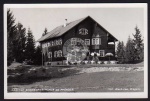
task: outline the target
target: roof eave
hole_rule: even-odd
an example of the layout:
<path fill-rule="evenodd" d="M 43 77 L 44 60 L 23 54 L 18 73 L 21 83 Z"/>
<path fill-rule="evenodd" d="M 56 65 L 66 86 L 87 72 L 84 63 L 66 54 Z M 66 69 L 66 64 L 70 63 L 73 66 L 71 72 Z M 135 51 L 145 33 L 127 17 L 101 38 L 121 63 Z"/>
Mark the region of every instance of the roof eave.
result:
<path fill-rule="evenodd" d="M 96 21 L 92 18 L 89 16 L 88 17 L 90 18 L 95 22 L 102 28 L 109 34 L 117 41 L 119 40 L 116 38 L 109 32 Z"/>

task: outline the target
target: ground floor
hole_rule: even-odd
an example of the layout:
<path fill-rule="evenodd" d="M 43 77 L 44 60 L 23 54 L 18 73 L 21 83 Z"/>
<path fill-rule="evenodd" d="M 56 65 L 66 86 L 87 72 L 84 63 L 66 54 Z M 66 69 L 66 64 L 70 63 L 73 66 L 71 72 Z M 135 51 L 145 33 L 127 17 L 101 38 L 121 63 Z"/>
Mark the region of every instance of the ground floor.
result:
<path fill-rule="evenodd" d="M 110 49 L 111 50 L 106 49 L 102 49 L 100 50 L 91 50 L 85 53 L 86 52 L 68 52 L 67 55 L 64 56 L 63 51 L 60 51 L 62 50 L 51 52 L 53 51 L 49 52 L 48 52 L 42 55 L 43 66 L 44 65 L 52 65 L 50 64 L 57 65 L 65 65 L 67 62 L 67 64 L 72 63 L 91 63 L 93 60 L 93 63 L 98 63 L 99 61 L 99 64 L 104 63 L 106 61 L 117 61 L 117 58 L 115 56 L 115 51 Z M 107 54 L 108 52 L 108 56 Z M 55 56 L 52 56 L 53 55 Z"/>
<path fill-rule="evenodd" d="M 106 42 L 102 42 L 101 41 L 101 40 L 94 42 L 92 40 L 92 44 L 89 40 L 91 39 L 85 39 L 85 42 L 84 39 L 76 38 L 69 38 L 71 39 L 67 39 L 67 41 L 63 42 L 63 40 L 61 45 L 57 45 L 51 46 L 47 45 L 43 47 L 42 48 L 42 61 L 43 65 L 51 65 L 52 63 L 56 65 L 62 64 L 65 65 L 67 60 L 67 64 L 74 63 L 82 63 L 86 61 L 88 61 L 88 63 L 93 63 L 90 61 L 94 61 L 96 63 L 103 63 L 105 61 L 116 61 L 115 46 L 115 42 L 107 42 L 104 40 L 102 40 Z"/>

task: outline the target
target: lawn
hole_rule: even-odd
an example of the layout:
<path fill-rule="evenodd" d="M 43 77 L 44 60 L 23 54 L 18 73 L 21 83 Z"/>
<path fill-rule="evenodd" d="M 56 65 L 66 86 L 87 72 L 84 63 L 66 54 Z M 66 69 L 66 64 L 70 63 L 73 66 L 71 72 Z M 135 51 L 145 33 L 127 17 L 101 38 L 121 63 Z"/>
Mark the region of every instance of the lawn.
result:
<path fill-rule="evenodd" d="M 55 78 L 50 78 L 45 80 L 33 82 L 31 83 L 8 83 L 8 91 L 11 91 L 13 87 L 14 88 L 18 88 L 17 92 L 18 91 L 28 91 L 47 92 L 139 92 L 143 91 L 144 87 L 144 71 L 110 71 L 92 72 L 87 72 L 79 73 L 80 71 L 88 69 L 88 68 L 71 67 L 70 69 L 64 68 L 63 68 L 65 72 L 63 72 L 61 77 Z M 106 64 L 105 66 L 107 67 Z M 90 66 L 89 68 L 91 68 Z"/>

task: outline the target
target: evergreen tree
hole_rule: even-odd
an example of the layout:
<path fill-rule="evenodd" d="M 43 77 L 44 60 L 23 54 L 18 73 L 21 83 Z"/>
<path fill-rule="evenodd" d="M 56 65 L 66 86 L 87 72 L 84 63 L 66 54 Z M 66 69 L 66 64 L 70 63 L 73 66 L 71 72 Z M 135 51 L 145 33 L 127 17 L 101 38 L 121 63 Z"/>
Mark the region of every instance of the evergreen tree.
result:
<path fill-rule="evenodd" d="M 132 61 L 132 64 L 135 60 L 135 55 L 136 57 L 135 50 L 134 43 L 132 39 L 129 37 L 131 36 L 129 36 L 126 46 L 126 52 L 125 50 L 126 54 L 125 57 L 126 55 L 126 61 L 127 63 L 131 63 Z"/>
<path fill-rule="evenodd" d="M 14 43 L 14 48 L 13 52 L 14 50 L 14 55 L 16 59 L 17 62 L 21 62 L 25 60 L 25 50 L 26 36 L 26 29 L 22 27 L 24 26 L 20 23 L 18 23 L 16 27 L 17 27 L 17 33 L 18 39 L 14 41 L 13 45 Z"/>
<path fill-rule="evenodd" d="M 117 46 L 117 51 L 116 52 L 118 61 L 120 62 L 118 63 L 124 63 L 125 61 L 125 50 L 124 43 L 119 41 L 118 45 Z"/>
<path fill-rule="evenodd" d="M 143 41 L 141 37 L 142 37 L 141 33 L 138 27 L 136 25 L 135 30 L 135 34 L 133 34 L 134 38 L 133 40 L 135 48 L 135 52 L 136 56 L 135 59 L 138 60 L 142 60 L 144 57 L 144 48 Z M 142 56 L 142 54 L 143 54 L 143 55 Z"/>
<path fill-rule="evenodd" d="M 16 33 L 16 28 L 14 16 L 12 12 L 11 12 L 9 8 L 7 11 L 7 65 L 11 65 L 9 64 L 14 60 L 15 56 L 14 58 L 13 45 L 13 40 L 14 42 L 17 38 Z"/>
<path fill-rule="evenodd" d="M 122 45 L 121 47 L 121 42 L 119 40 L 117 47 L 116 53 L 118 61 L 120 62 L 119 59 L 121 58 L 121 54 L 120 56 Z"/>
<path fill-rule="evenodd" d="M 35 47 L 35 43 L 34 36 L 33 36 L 31 31 L 29 27 L 27 35 L 26 47 L 25 51 L 26 55 L 26 59 L 29 61 L 32 61 L 32 63 L 34 59 Z"/>
<path fill-rule="evenodd" d="M 47 28 L 45 28 L 44 33 L 41 35 L 44 36 L 48 33 Z"/>
<path fill-rule="evenodd" d="M 143 61 L 144 59 L 144 43 L 142 43 L 141 48 L 141 52 L 139 56 L 140 56 L 140 60 Z"/>
<path fill-rule="evenodd" d="M 35 50 L 35 51 L 34 64 L 37 65 L 42 65 L 42 51 L 41 53 L 42 49 L 41 51 L 41 46 L 37 46 Z"/>

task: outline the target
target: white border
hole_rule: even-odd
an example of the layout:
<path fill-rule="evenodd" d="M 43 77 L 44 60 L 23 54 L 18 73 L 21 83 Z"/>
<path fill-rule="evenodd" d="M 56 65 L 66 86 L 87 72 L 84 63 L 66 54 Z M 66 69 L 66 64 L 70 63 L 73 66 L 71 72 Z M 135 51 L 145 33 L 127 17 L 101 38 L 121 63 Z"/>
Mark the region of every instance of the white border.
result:
<path fill-rule="evenodd" d="M 93 99 L 102 98 L 106 99 L 115 98 L 147 98 L 148 96 L 148 57 L 148 45 L 147 36 L 148 32 L 147 27 L 147 5 L 146 3 L 139 3 L 125 4 L 121 3 L 117 4 L 113 3 L 114 4 L 109 3 L 107 4 L 4 4 L 4 98 L 7 99 L 46 99 L 78 99 L 76 98 L 85 99 L 83 98 L 89 99 Z M 143 8 L 144 10 L 144 92 L 112 92 L 100 93 L 102 92 L 96 93 L 8 93 L 7 90 L 7 8 Z"/>

